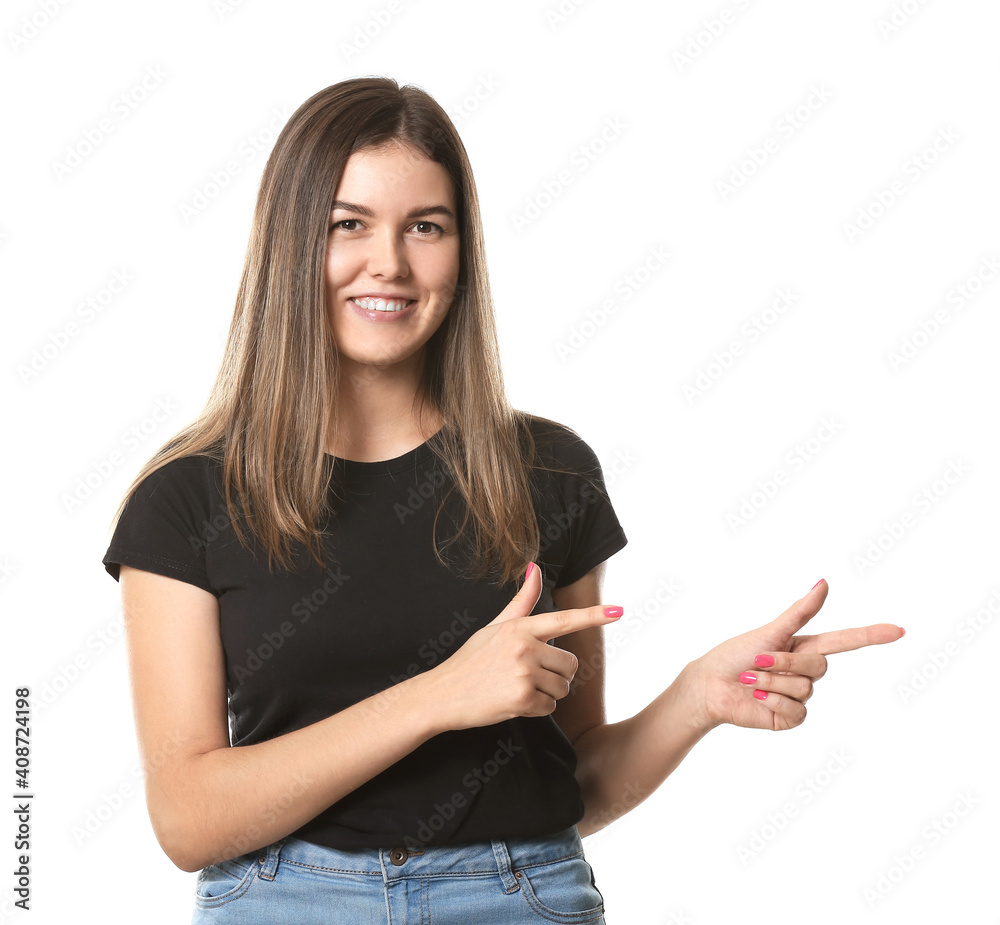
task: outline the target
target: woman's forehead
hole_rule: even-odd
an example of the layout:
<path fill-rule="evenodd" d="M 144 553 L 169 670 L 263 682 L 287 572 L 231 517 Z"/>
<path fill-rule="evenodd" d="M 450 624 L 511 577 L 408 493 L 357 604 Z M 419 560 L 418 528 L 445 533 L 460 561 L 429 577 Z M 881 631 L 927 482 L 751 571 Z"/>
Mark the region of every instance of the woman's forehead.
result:
<path fill-rule="evenodd" d="M 366 148 L 352 153 L 346 163 L 336 191 L 334 205 L 349 203 L 362 214 L 374 214 L 379 210 L 404 211 L 408 214 L 414 210 L 442 206 L 454 215 L 455 209 L 453 184 L 447 171 L 442 165 L 410 147 L 397 144 L 386 148 Z"/>

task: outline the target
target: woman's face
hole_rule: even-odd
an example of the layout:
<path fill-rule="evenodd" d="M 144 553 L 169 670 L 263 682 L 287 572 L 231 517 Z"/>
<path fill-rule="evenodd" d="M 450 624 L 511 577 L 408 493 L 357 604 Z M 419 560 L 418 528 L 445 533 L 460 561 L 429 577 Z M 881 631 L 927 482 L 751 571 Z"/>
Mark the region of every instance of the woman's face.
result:
<path fill-rule="evenodd" d="M 457 210 L 453 185 L 444 167 L 411 148 L 394 142 L 389 148 L 359 150 L 349 157 L 336 192 L 331 214 L 325 272 L 328 310 L 341 362 L 348 375 L 357 375 L 363 367 L 387 367 L 404 362 L 418 366 L 425 344 L 442 323 L 453 298 L 459 273 L 460 247 Z"/>

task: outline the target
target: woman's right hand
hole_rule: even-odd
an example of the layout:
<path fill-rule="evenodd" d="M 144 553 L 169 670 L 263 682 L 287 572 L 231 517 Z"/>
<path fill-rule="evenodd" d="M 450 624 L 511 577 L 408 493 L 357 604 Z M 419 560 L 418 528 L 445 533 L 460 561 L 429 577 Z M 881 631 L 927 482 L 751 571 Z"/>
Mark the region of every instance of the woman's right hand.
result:
<path fill-rule="evenodd" d="M 431 698 L 444 729 L 458 729 L 490 725 L 520 716 L 536 717 L 553 714 L 558 700 L 567 696 L 579 662 L 573 653 L 547 644 L 549 640 L 590 627 L 608 625 L 621 616 L 621 608 L 599 606 L 531 615 L 542 589 L 540 569 L 531 563 L 521 588 L 508 605 L 495 619 L 472 635 L 451 657 L 419 677 L 431 686 Z"/>

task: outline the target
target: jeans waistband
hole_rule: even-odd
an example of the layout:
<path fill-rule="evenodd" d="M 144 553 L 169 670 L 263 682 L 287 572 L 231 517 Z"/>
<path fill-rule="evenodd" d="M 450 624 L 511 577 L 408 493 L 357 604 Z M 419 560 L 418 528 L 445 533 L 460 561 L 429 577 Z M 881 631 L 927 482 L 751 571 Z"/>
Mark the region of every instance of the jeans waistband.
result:
<path fill-rule="evenodd" d="M 281 863 L 288 863 L 315 870 L 382 878 L 387 883 L 396 880 L 442 876 L 483 875 L 499 875 L 507 891 L 512 892 L 518 888 L 516 872 L 584 853 L 576 825 L 552 835 L 488 841 L 452 846 L 425 846 L 411 850 L 402 845 L 394 848 L 347 850 L 330 848 L 290 836 L 276 841 L 258 854 L 261 868 L 257 876 L 273 880 Z"/>

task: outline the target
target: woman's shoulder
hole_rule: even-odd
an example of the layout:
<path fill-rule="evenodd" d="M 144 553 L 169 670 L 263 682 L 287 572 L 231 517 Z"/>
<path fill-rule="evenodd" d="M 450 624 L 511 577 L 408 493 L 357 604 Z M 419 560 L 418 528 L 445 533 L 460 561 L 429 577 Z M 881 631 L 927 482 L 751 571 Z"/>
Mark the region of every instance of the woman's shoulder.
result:
<path fill-rule="evenodd" d="M 580 435 L 577 431 L 565 424 L 537 415 L 526 412 L 520 412 L 524 423 L 533 438 L 537 455 L 544 464 L 551 464 L 577 472 L 588 472 L 600 467 L 597 456 L 591 447 Z"/>
<path fill-rule="evenodd" d="M 210 537 L 225 525 L 226 521 L 218 519 L 220 508 L 217 485 L 211 470 L 219 464 L 207 454 L 194 453 L 169 458 L 160 465 L 155 455 L 139 473 L 114 522 L 110 544 L 103 560 L 106 570 L 118 580 L 120 565 L 127 565 L 187 581 L 215 594 L 206 570 L 205 551 Z"/>
<path fill-rule="evenodd" d="M 526 411 L 519 411 L 518 414 L 523 422 L 529 429 L 536 440 L 543 439 L 564 439 L 570 436 L 578 437 L 575 431 L 563 423 Z"/>
<path fill-rule="evenodd" d="M 210 498 L 218 492 L 223 462 L 209 452 L 198 452 L 175 457 L 159 464 L 145 473 L 135 485 L 129 496 L 149 503 L 165 502 L 194 504 L 199 507 L 210 505 Z"/>
<path fill-rule="evenodd" d="M 206 474 L 220 471 L 222 467 L 222 461 L 210 452 L 206 451 L 177 456 L 157 465 L 147 473 L 143 480 L 142 484 L 149 483 L 151 487 L 166 482 L 186 482 L 203 480 Z"/>

